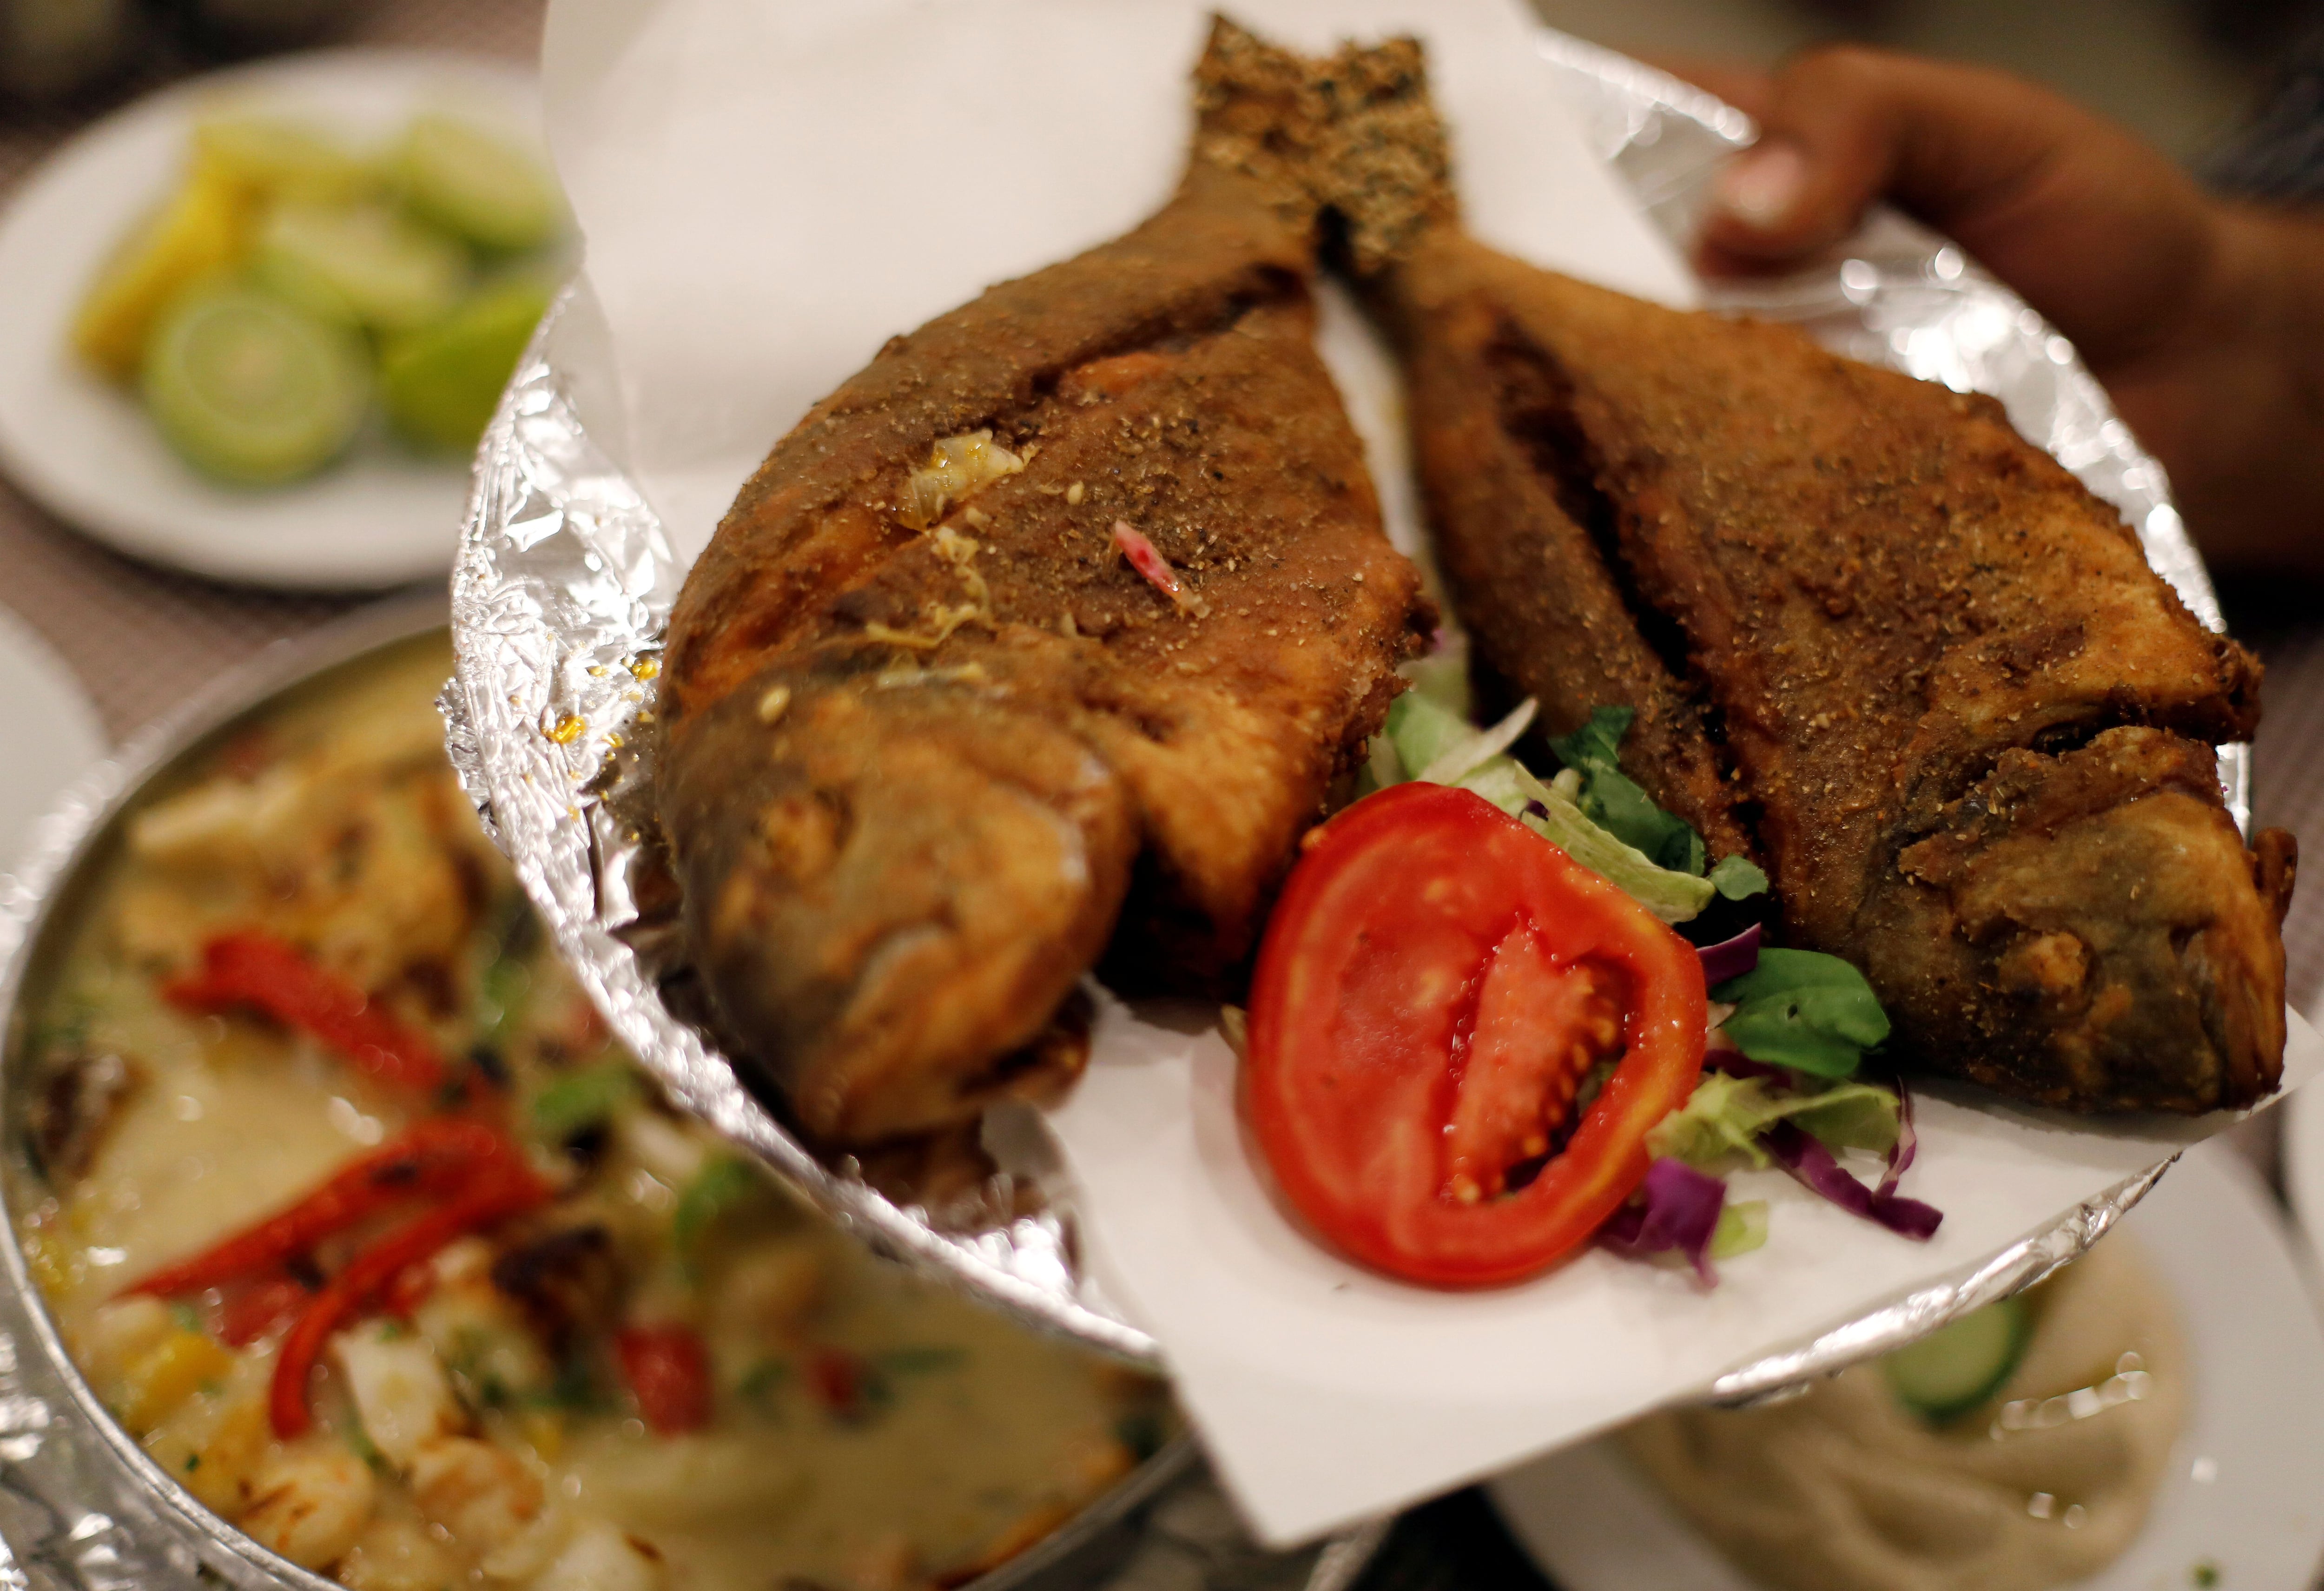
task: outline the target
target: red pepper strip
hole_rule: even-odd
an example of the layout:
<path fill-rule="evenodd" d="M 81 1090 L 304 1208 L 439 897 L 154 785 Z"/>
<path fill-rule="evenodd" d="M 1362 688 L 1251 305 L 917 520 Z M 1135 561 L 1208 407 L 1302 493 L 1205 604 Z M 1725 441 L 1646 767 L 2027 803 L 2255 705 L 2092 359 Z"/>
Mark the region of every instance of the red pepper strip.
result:
<path fill-rule="evenodd" d="M 373 1007 L 362 989 L 315 963 L 293 946 L 265 933 L 246 931 L 223 934 L 207 943 L 201 972 L 170 981 L 161 991 L 175 1005 L 202 1011 L 244 1005 L 316 1037 L 366 1073 L 387 1081 L 430 1092 L 442 1085 L 448 1070 L 432 1041 Z"/>
<path fill-rule="evenodd" d="M 473 1182 L 443 1205 L 410 1220 L 361 1252 L 319 1292 L 284 1338 L 270 1386 L 270 1419 L 277 1437 L 290 1440 L 309 1430 L 313 1421 L 308 1403 L 308 1385 L 314 1366 L 330 1336 L 406 1267 L 423 1263 L 459 1237 L 544 1201 L 549 1189 L 527 1168 L 516 1162 L 498 1160 L 479 1171 Z"/>
<path fill-rule="evenodd" d="M 279 1274 L 261 1280 L 242 1290 L 223 1307 L 219 1336 L 230 1347 L 242 1347 L 268 1335 L 295 1318 L 313 1297 L 314 1290 L 292 1275 Z"/>
<path fill-rule="evenodd" d="M 269 1270 L 311 1251 L 318 1243 L 405 1199 L 444 1197 L 466 1185 L 482 1165 L 513 1160 L 514 1151 L 497 1133 L 477 1122 L 455 1117 L 421 1120 L 375 1150 L 348 1163 L 321 1186 L 285 1209 L 193 1256 L 153 1273 L 127 1291 L 164 1297 L 220 1285 Z"/>
<path fill-rule="evenodd" d="M 707 1353 L 700 1336 L 688 1326 L 674 1324 L 625 1329 L 616 1334 L 615 1346 L 624 1374 L 648 1425 L 659 1435 L 671 1435 L 701 1429 L 709 1423 L 712 1412 L 711 1375 Z"/>

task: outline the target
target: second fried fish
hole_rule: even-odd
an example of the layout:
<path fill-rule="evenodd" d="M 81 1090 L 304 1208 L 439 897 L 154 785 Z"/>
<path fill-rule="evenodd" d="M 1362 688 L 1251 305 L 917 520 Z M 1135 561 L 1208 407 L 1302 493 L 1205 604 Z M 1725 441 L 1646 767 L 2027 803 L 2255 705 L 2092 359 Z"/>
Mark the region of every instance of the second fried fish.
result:
<path fill-rule="evenodd" d="M 1831 355 L 1792 328 L 1671 310 L 1541 270 L 1487 249 L 1460 228 L 1443 128 L 1427 103 L 1418 48 L 1406 41 L 1361 54 L 1351 69 L 1331 157 L 1351 264 L 1406 361 L 1415 448 L 1443 564 L 1481 654 L 1565 731 L 1600 704 L 1637 708 L 1624 766 L 1720 851 L 1750 851 L 1773 876 L 1789 942 L 1855 961 L 1891 1012 L 1899 1059 L 2068 1108 L 2196 1111 L 2248 1103 L 2275 1087 L 2284 1038 L 2280 916 L 2291 886 L 2291 838 L 2265 832 L 2247 852 L 2221 800 L 2210 742 L 2246 737 L 2257 720 L 2258 665 L 2236 644 L 2205 631 L 2149 566 L 2120 517 L 2010 427 L 1997 402 Z"/>

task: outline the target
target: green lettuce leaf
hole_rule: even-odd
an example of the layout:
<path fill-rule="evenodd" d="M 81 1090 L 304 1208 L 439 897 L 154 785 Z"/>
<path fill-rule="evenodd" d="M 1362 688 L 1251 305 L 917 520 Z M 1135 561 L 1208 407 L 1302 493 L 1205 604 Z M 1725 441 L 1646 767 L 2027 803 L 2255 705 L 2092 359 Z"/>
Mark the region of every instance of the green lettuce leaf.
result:
<path fill-rule="evenodd" d="M 1739 853 L 1724 857 L 1709 870 L 1709 879 L 1721 897 L 1730 900 L 1738 900 L 1767 890 L 1769 882 L 1764 871 Z"/>
<path fill-rule="evenodd" d="M 1708 1250 L 1712 1260 L 1723 1260 L 1760 1248 L 1766 1243 L 1769 1227 L 1769 1203 L 1762 1199 L 1728 1203 L 1722 1207 Z"/>
<path fill-rule="evenodd" d="M 1704 874 L 1707 858 L 1702 836 L 1682 819 L 1656 806 L 1640 786 L 1621 771 L 1618 763 L 1619 743 L 1636 717 L 1633 708 L 1601 706 L 1594 709 L 1588 722 L 1569 735 L 1554 738 L 1550 743 L 1563 763 L 1581 774 L 1583 786 L 1578 805 L 1584 814 L 1661 867 L 1698 876 Z"/>
<path fill-rule="evenodd" d="M 1895 1092 L 1877 1083 L 1845 1082 L 1810 1091 L 1782 1090 L 1765 1078 L 1743 1078 L 1715 1071 L 1705 1072 L 1687 1103 L 1651 1129 L 1646 1141 L 1651 1154 L 1675 1157 L 1699 1168 L 1714 1168 L 1738 1156 L 1761 1168 L 1771 1163 L 1756 1140 L 1775 1122 L 1788 1118 L 1837 1152 L 1853 1147 L 1883 1154 L 1897 1141 L 1899 1106 Z"/>
<path fill-rule="evenodd" d="M 1608 878 L 1666 923 L 1684 922 L 1698 915 L 1716 893 L 1709 880 L 1663 869 L 1584 815 L 1575 803 L 1538 780 L 1512 757 L 1501 752 L 1487 758 L 1457 780 L 1458 787 L 1468 788 L 1560 846 L 1577 862 Z M 1490 731 L 1476 730 L 1439 702 L 1415 690 L 1399 696 L 1391 709 L 1386 733 L 1406 777 L 1466 747 L 1484 745 Z"/>
<path fill-rule="evenodd" d="M 1738 1007 L 1722 1029 L 1751 1059 L 1822 1077 L 1842 1078 L 1853 1075 L 1864 1052 L 1886 1041 L 1891 1024 L 1861 972 L 1840 957 L 1803 950 L 1763 949 L 1756 970 L 1714 988 L 1711 998 Z"/>

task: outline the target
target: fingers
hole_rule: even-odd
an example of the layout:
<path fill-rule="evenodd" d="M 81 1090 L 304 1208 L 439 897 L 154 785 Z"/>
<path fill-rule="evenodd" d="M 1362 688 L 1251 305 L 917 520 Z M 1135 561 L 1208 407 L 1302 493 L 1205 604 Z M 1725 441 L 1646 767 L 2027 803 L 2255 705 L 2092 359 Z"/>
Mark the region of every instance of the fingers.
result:
<path fill-rule="evenodd" d="M 1812 51 L 1784 66 L 1755 113 L 1762 126 L 1759 143 L 1732 165 L 1716 186 L 1705 241 L 1746 258 L 1791 258 L 1832 244 L 1847 235 L 1870 201 L 1886 192 L 1932 224 L 1950 230 L 2105 125 L 2056 96 L 2001 73 L 1852 47 Z"/>
<path fill-rule="evenodd" d="M 1734 271 L 1799 260 L 1845 239 L 1872 201 L 1884 197 L 1959 242 L 2076 339 L 2095 365 L 2133 355 L 2161 336 L 2205 270 L 2214 223 L 2209 202 L 2168 159 L 2118 126 L 2046 90 L 2000 72 L 1853 47 L 1812 51 L 1783 67 L 1756 108 L 1762 137 L 1717 179 L 1702 242 L 1706 269 Z"/>

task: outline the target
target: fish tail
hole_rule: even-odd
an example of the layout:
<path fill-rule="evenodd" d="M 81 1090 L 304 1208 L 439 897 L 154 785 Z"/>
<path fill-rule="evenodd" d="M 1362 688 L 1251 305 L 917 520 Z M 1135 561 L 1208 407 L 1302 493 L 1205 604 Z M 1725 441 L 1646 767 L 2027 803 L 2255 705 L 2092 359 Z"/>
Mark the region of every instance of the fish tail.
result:
<path fill-rule="evenodd" d="M 1332 107 L 1326 133 L 1311 169 L 1322 206 L 1330 218 L 1334 261 L 1360 280 L 1370 279 L 1405 261 L 1424 234 L 1459 224 L 1447 130 L 1429 94 L 1425 48 L 1414 38 L 1398 36 L 1370 46 L 1346 45 L 1325 64 L 1319 83 Z"/>
<path fill-rule="evenodd" d="M 1256 187 L 1265 201 L 1302 233 L 1314 229 L 1322 205 L 1314 166 L 1328 136 L 1332 106 L 1322 87 L 1322 65 L 1268 41 L 1221 14 L 1213 14 L 1209 39 L 1193 74 L 1196 123 L 1188 173 L 1190 185 L 1221 173 Z"/>
<path fill-rule="evenodd" d="M 1372 45 L 1346 44 L 1327 59 L 1308 58 L 1269 42 L 1223 14 L 1213 14 L 1210 37 L 1194 74 L 1196 124 L 1189 179 L 1221 170 L 1260 185 L 1268 202 L 1304 232 L 1323 221 L 1330 251 L 1364 278 L 1400 261 L 1424 229 L 1457 221 L 1445 129 L 1428 97 L 1424 48 L 1411 37 L 1397 37 Z"/>

